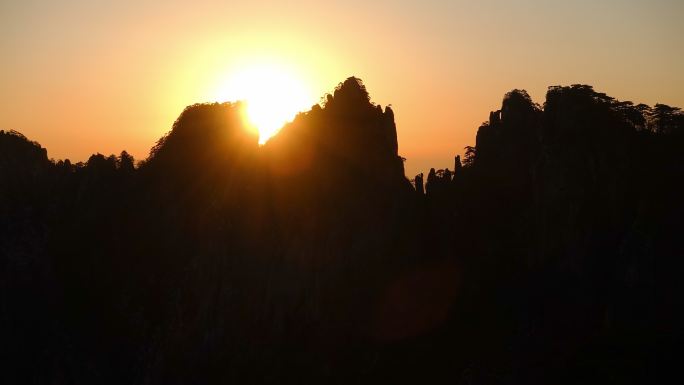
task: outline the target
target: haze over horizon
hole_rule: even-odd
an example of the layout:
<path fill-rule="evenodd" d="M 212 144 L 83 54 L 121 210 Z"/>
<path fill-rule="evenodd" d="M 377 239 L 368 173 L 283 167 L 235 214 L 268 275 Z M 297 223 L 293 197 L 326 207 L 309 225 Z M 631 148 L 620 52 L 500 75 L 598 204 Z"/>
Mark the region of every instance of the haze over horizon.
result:
<path fill-rule="evenodd" d="M 582 83 L 621 100 L 684 106 L 684 53 L 681 49 L 684 27 L 679 21 L 684 13 L 684 3 L 675 0 L 643 1 L 522 1 L 513 4 L 503 1 L 482 1 L 475 5 L 464 1 L 391 2 L 380 1 L 369 4 L 359 1 L 328 3 L 309 1 L 274 5 L 263 2 L 230 5 L 207 0 L 190 6 L 179 2 L 142 1 L 113 4 L 83 1 L 2 3 L 0 11 L 3 33 L 0 44 L 5 59 L 0 64 L 0 129 L 19 131 L 48 149 L 50 157 L 84 161 L 94 152 L 109 154 L 126 150 L 139 159 L 145 158 L 155 141 L 167 131 L 186 105 L 215 101 L 232 94 L 226 80 L 243 67 L 273 63 L 286 68 L 304 83 L 313 104 L 350 75 L 363 79 L 375 104 L 392 105 L 396 115 L 400 154 L 407 158 L 406 172 L 409 177 L 432 167 L 451 167 L 454 155 L 475 142 L 475 131 L 491 110 L 499 109 L 502 96 L 513 88 L 526 89 L 536 102 L 543 103 L 547 86 Z"/>

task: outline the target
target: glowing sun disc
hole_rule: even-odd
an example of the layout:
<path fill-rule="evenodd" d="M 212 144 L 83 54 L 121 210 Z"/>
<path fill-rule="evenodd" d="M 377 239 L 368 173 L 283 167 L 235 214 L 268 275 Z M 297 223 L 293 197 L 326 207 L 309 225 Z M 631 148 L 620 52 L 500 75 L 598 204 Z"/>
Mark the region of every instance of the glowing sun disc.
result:
<path fill-rule="evenodd" d="M 274 65 L 259 65 L 249 67 L 232 74 L 229 79 L 221 88 L 219 98 L 224 101 L 244 100 L 246 104 L 246 118 L 249 124 L 257 129 L 259 133 L 259 142 L 263 144 L 280 130 L 283 125 L 293 119 L 299 111 L 308 110 L 313 103 L 310 91 L 301 80 L 296 77 L 292 72 Z"/>

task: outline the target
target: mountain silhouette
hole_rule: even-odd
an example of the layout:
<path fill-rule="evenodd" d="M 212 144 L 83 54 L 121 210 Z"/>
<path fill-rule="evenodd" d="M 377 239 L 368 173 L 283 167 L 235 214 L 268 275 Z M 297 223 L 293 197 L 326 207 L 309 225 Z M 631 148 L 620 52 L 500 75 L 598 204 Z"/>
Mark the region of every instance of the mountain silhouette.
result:
<path fill-rule="evenodd" d="M 682 292 L 684 208 L 678 183 L 684 176 L 684 113 L 676 107 L 621 102 L 584 85 L 550 86 L 543 105 L 535 104 L 525 90 L 512 90 L 478 130 L 474 145 L 455 157 L 453 169 L 433 169 L 410 180 L 406 178 L 392 109 L 374 104 L 361 80 L 352 76 L 260 147 L 257 134 L 244 122 L 242 102 L 189 105 L 141 163 L 125 151 L 117 155 L 94 154 L 84 163 L 48 159 L 46 150 L 16 131 L 0 131 L 0 382 L 4 384 L 47 383 L 61 384 L 314 383 L 433 383 L 488 384 L 661 383 L 674 374 L 682 335 Z"/>

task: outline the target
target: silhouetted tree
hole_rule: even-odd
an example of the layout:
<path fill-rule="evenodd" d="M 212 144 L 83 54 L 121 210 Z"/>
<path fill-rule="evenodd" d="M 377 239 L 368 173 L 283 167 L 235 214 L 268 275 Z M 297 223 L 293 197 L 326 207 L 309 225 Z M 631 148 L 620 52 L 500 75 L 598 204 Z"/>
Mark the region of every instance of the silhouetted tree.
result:
<path fill-rule="evenodd" d="M 464 157 L 463 164 L 466 167 L 471 167 L 474 165 L 476 157 L 476 148 L 472 146 L 466 146 L 465 149 L 465 153 Z"/>
<path fill-rule="evenodd" d="M 423 173 L 419 173 L 421 174 L 416 175 L 415 180 L 414 178 L 415 188 L 419 195 L 423 195 L 425 194 L 424 185 Z"/>
<path fill-rule="evenodd" d="M 120 170 L 125 173 L 130 174 L 134 171 L 135 165 L 134 167 L 135 162 L 133 157 L 129 153 L 124 150 L 121 153 L 118 160 L 118 165 Z"/>
<path fill-rule="evenodd" d="M 684 129 L 684 114 L 680 108 L 670 106 L 663 104 L 656 104 L 652 110 L 651 114 L 652 124 L 656 133 L 665 134 L 681 134 Z"/>

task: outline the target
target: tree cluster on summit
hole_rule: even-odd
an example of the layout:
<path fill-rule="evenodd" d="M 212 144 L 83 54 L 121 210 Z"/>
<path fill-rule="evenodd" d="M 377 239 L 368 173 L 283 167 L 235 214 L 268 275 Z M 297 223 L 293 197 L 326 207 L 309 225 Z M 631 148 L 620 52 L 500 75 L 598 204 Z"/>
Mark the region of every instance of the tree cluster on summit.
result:
<path fill-rule="evenodd" d="M 360 79 L 348 78 L 321 104 L 299 115 L 261 148 L 254 133 L 243 128 L 240 103 L 200 104 L 186 108 L 171 128 L 138 166 L 126 151 L 117 156 L 92 155 L 86 163 L 49 160 L 45 149 L 14 131 L 0 133 L 0 382 L 72 384 L 299 383 L 660 383 L 674 370 L 684 323 L 682 297 L 684 203 L 675 183 L 684 177 L 684 114 L 676 107 L 619 102 L 584 85 L 550 87 L 543 107 L 534 103 L 524 90 L 506 93 L 502 104 L 477 131 L 476 145 L 455 158 L 454 169 L 432 170 L 409 181 L 404 174 L 392 108 L 374 105 Z"/>
<path fill-rule="evenodd" d="M 467 146 L 463 165 L 459 156 L 455 157 L 454 173 L 449 170 L 429 170 L 436 184 L 457 180 L 461 168 L 475 165 L 476 153 L 478 167 L 492 168 L 510 167 L 531 172 L 535 166 L 548 161 L 544 150 L 554 146 L 565 146 L 574 135 L 586 135 L 579 139 L 592 141 L 593 145 L 601 147 L 595 140 L 611 131 L 613 136 L 603 139 L 617 141 L 631 136 L 652 137 L 657 135 L 670 138 L 684 136 L 684 114 L 680 108 L 660 104 L 650 107 L 644 104 L 635 105 L 630 101 L 622 102 L 601 93 L 597 93 L 589 85 L 573 85 L 569 87 L 549 86 L 546 102 L 543 107 L 533 102 L 525 90 L 514 90 L 506 94 L 501 109 L 490 113 L 489 121 L 482 124 L 479 128 L 475 147 Z M 413 179 L 418 182 L 423 180 L 423 173 Z M 417 191 L 424 191 L 424 187 L 416 186 Z M 606 142 L 607 148 L 614 144 Z M 586 154 L 576 153 L 580 157 Z M 574 133 L 570 130 L 583 131 Z"/>

